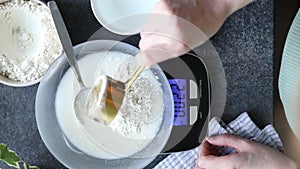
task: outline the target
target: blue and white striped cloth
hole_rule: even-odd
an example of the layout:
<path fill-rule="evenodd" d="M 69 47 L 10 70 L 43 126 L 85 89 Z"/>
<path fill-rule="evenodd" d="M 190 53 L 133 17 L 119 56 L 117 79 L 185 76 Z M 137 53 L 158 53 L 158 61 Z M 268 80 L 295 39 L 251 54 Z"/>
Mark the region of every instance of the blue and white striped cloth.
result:
<path fill-rule="evenodd" d="M 234 120 L 227 125 L 222 121 L 218 118 L 215 117 L 210 120 L 209 124 L 209 128 L 208 135 L 213 136 L 211 135 L 216 135 L 228 133 L 252 140 L 269 146 L 273 148 L 277 149 L 282 152 L 284 152 L 284 148 L 279 136 L 272 125 L 267 125 L 263 130 L 259 129 L 251 119 L 246 112 L 244 112 Z M 153 168 L 156 169 L 194 169 L 196 165 L 197 156 L 198 156 L 199 147 L 194 148 L 194 149 L 182 152 L 172 153 Z M 218 147 L 218 155 L 224 155 L 229 154 L 234 152 L 235 150 L 230 148 L 224 147 Z"/>

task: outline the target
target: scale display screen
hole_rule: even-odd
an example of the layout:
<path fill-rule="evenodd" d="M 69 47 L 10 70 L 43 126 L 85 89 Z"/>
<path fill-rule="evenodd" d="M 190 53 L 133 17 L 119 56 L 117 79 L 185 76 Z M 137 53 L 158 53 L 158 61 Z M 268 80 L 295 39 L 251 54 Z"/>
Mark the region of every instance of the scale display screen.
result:
<path fill-rule="evenodd" d="M 185 79 L 169 79 L 169 82 L 172 90 L 174 101 L 174 126 L 178 126 L 187 125 L 188 123 L 187 101 L 187 80 Z"/>

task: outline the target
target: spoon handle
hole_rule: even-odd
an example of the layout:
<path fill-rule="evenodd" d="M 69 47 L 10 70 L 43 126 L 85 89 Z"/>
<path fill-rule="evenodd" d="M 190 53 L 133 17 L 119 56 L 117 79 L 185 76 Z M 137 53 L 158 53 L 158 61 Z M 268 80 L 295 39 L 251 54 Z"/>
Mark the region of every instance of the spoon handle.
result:
<path fill-rule="evenodd" d="M 73 46 L 66 27 L 60 12 L 57 5 L 55 1 L 51 1 L 47 3 L 50 9 L 57 31 L 58 34 L 68 61 L 75 75 L 75 76 L 79 83 L 81 87 L 81 88 L 85 87 L 81 76 L 79 70 L 75 55 L 74 57 L 74 53 Z"/>
<path fill-rule="evenodd" d="M 128 90 L 138 77 L 144 69 L 145 67 L 146 66 L 139 65 L 139 66 L 135 68 L 135 69 L 131 75 L 126 83 L 125 92 L 128 91 Z"/>

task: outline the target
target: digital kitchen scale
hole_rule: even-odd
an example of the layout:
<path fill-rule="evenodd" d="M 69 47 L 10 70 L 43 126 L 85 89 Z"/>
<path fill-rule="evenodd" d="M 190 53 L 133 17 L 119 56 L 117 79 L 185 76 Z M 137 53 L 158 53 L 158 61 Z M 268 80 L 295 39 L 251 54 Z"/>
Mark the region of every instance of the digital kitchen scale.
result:
<path fill-rule="evenodd" d="M 158 64 L 165 74 L 170 84 L 174 98 L 174 122 L 171 134 L 166 145 L 160 153 L 166 153 L 183 151 L 192 149 L 199 146 L 206 133 L 203 136 L 202 129 L 207 130 L 208 120 L 207 121 L 210 108 L 210 83 L 205 64 L 195 52 L 192 51 L 179 57 L 162 62 Z M 126 37 L 115 34 L 103 29 L 92 36 L 96 39 L 108 38 L 130 44 L 137 47 L 140 39 L 140 35 L 135 35 Z"/>
<path fill-rule="evenodd" d="M 200 144 L 199 139 L 203 128 L 207 129 L 207 126 L 205 127 L 210 107 L 210 84 L 209 79 L 206 68 L 204 64 L 201 59 L 192 52 L 184 55 L 178 58 L 175 58 L 158 64 L 164 72 L 170 84 L 172 90 L 174 101 L 174 122 L 172 131 L 168 141 L 162 152 L 165 153 L 183 151 L 191 149 L 196 147 Z"/>

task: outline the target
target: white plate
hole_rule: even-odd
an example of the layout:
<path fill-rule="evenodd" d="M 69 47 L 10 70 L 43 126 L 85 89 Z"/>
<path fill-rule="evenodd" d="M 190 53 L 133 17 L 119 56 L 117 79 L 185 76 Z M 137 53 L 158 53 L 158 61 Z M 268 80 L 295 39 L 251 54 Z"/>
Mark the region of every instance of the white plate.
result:
<path fill-rule="evenodd" d="M 283 53 L 279 77 L 279 89 L 280 97 L 282 101 L 286 116 L 290 126 L 299 140 L 300 138 L 300 10 L 299 10 L 290 28 L 285 44 Z"/>

